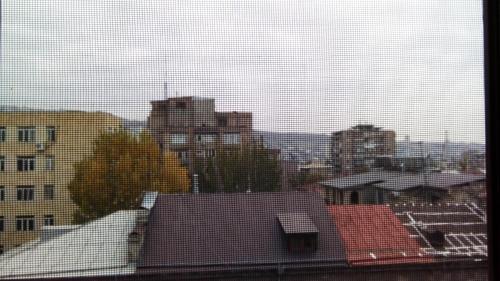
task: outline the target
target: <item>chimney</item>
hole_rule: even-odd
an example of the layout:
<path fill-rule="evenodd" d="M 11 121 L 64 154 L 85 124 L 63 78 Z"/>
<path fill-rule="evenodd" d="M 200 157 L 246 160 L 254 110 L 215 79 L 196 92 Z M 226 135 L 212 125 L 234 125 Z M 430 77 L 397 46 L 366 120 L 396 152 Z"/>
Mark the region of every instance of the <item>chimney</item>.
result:
<path fill-rule="evenodd" d="M 154 206 L 158 193 L 159 192 L 145 192 L 143 196 L 143 200 L 140 209 L 136 213 L 135 226 L 131 233 L 129 233 L 127 241 L 128 245 L 128 263 L 135 263 L 139 260 L 139 256 L 144 240 L 144 236 L 146 228 L 148 223 L 150 211 Z"/>
<path fill-rule="evenodd" d="M 193 174 L 193 193 L 197 194 L 199 193 L 199 189 L 198 176 L 197 174 Z"/>

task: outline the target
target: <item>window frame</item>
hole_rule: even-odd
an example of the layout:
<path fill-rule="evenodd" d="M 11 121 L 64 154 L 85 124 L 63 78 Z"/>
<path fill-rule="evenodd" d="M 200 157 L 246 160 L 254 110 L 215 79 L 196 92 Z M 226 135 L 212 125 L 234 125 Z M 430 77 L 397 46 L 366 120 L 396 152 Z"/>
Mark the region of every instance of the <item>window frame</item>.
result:
<path fill-rule="evenodd" d="M 43 188 L 43 196 L 44 200 L 53 200 L 55 196 L 55 185 L 53 184 L 45 184 Z"/>
<path fill-rule="evenodd" d="M 36 127 L 34 126 L 21 126 L 17 128 L 18 134 L 18 142 L 24 143 L 28 143 L 35 142 L 36 140 Z"/>
<path fill-rule="evenodd" d="M 189 140 L 188 134 L 184 133 L 171 133 L 173 134 L 169 134 L 169 143 L 172 145 L 184 145 L 188 144 L 188 138 Z"/>
<path fill-rule="evenodd" d="M 7 128 L 4 126 L 0 126 L 0 143 L 6 142 L 7 138 Z"/>
<path fill-rule="evenodd" d="M 47 141 L 50 142 L 56 142 L 57 138 L 56 126 L 47 126 L 46 129 L 47 137 Z"/>
<path fill-rule="evenodd" d="M 36 157 L 34 156 L 17 156 L 16 160 L 17 167 L 17 171 L 20 172 L 24 172 L 35 171 L 36 169 Z"/>
<path fill-rule="evenodd" d="M 500 41 L 500 3 L 495 0 L 483 0 L 483 7 L 484 52 L 485 100 L 486 156 L 486 173 L 488 237 L 500 237 L 500 229 L 493 224 L 500 219 L 500 208 L 494 208 L 494 204 L 500 199 L 500 174 L 492 171 L 497 171 L 500 167 L 500 150 L 497 145 L 500 141 L 499 133 L 500 125 L 498 121 L 500 117 L 500 78 Z M 497 239 L 488 239 L 488 270 L 489 280 L 500 280 L 500 268 L 498 265 L 500 262 L 500 241 Z"/>
<path fill-rule="evenodd" d="M 0 172 L 4 172 L 6 169 L 6 165 L 5 156 L 1 155 L 3 156 L 0 156 Z"/>
<path fill-rule="evenodd" d="M 30 202 L 35 201 L 35 186 L 33 185 L 20 185 L 16 187 L 16 197 L 18 202 Z"/>
<path fill-rule="evenodd" d="M 54 171 L 55 169 L 55 157 L 51 155 L 47 155 L 49 156 L 45 156 L 45 170 L 48 171 Z"/>
<path fill-rule="evenodd" d="M 36 227 L 35 224 L 36 224 L 35 217 L 36 216 L 16 216 L 16 230 L 17 232 L 21 232 L 34 231 Z"/>
<path fill-rule="evenodd" d="M 223 133 L 222 140 L 223 138 L 223 144 L 226 145 L 240 145 L 241 143 L 241 134 L 239 133 Z"/>
<path fill-rule="evenodd" d="M 42 225 L 47 226 L 54 226 L 55 224 L 55 222 L 54 215 L 50 214 L 48 215 L 44 215 L 44 219 L 43 223 L 45 223 Z"/>

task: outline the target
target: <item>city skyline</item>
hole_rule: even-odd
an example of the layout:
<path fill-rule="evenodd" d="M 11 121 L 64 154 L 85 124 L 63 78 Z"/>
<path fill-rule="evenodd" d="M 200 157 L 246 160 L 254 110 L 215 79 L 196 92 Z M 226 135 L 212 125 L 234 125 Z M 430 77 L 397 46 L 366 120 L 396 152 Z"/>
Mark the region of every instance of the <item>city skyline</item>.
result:
<path fill-rule="evenodd" d="M 484 143 L 483 45 L 481 1 L 412 1 L 402 4 L 396 1 L 369 2 L 329 1 L 289 1 L 285 2 L 247 1 L 243 2 L 191 1 L 124 2 L 120 1 L 40 1 L 21 5 L 15 1 L 2 1 L 2 23 L 0 91 L 0 104 L 50 109 L 73 109 L 106 111 L 128 119 L 145 120 L 150 110 L 150 101 L 164 99 L 164 82 L 169 90 L 169 96 L 193 95 L 215 98 L 218 110 L 237 110 L 254 112 L 254 129 L 279 132 L 302 132 L 328 134 L 362 123 L 369 123 L 396 131 L 399 141 L 406 135 L 428 141 L 443 141 L 447 130 L 451 141 Z"/>

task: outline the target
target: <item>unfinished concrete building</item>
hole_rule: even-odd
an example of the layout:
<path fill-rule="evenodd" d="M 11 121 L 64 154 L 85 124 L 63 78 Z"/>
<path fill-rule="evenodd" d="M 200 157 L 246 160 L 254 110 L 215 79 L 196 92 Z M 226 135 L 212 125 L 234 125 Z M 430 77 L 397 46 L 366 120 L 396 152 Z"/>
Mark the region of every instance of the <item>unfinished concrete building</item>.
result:
<path fill-rule="evenodd" d="M 215 100 L 211 98 L 188 96 L 184 97 L 174 97 L 158 101 L 151 101 L 152 109 L 148 121 L 148 127 L 162 149 L 176 152 L 178 156 L 184 164 L 188 166 L 191 173 L 194 171 L 193 162 L 195 158 L 201 159 L 215 156 L 218 150 L 225 149 L 238 149 L 243 146 L 249 144 L 252 140 L 252 113 L 248 112 L 215 112 Z"/>

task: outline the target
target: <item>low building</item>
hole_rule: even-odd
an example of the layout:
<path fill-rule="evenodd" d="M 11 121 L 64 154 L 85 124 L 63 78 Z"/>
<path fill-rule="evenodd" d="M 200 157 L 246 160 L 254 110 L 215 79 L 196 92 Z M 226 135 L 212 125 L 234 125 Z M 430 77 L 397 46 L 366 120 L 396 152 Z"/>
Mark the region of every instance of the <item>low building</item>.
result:
<path fill-rule="evenodd" d="M 135 264 L 129 262 L 128 251 L 128 238 L 136 224 L 136 211 L 130 211 L 120 211 L 100 219 L 84 225 L 74 226 L 68 226 L 64 228 L 44 230 L 41 238 L 30 242 L 9 251 L 0 257 L 0 279 L 33 279 L 91 277 L 115 276 L 132 275 L 135 271 Z"/>
<path fill-rule="evenodd" d="M 299 172 L 304 173 L 311 175 L 314 175 L 319 176 L 323 178 L 329 178 L 333 177 L 332 169 L 332 165 L 327 164 L 324 162 L 315 160 L 305 164 L 301 164 L 297 167 Z"/>
<path fill-rule="evenodd" d="M 121 119 L 108 113 L 96 112 L 68 111 L 14 111 L 12 112 L 0 112 L 0 252 L 6 251 L 38 237 L 43 226 L 64 225 L 72 223 L 72 216 L 76 208 L 71 199 L 67 187 L 74 174 L 74 165 L 92 152 L 94 140 L 102 133 L 119 129 L 121 125 Z"/>
<path fill-rule="evenodd" d="M 484 175 L 449 174 L 441 173 L 408 173 L 381 171 L 375 171 L 337 178 L 330 180 L 324 181 L 320 183 L 324 188 L 325 199 L 328 203 L 335 204 L 377 204 L 403 202 L 427 202 L 431 203 L 444 202 L 467 202 L 474 198 L 474 194 L 478 190 L 484 189 L 485 179 Z"/>

